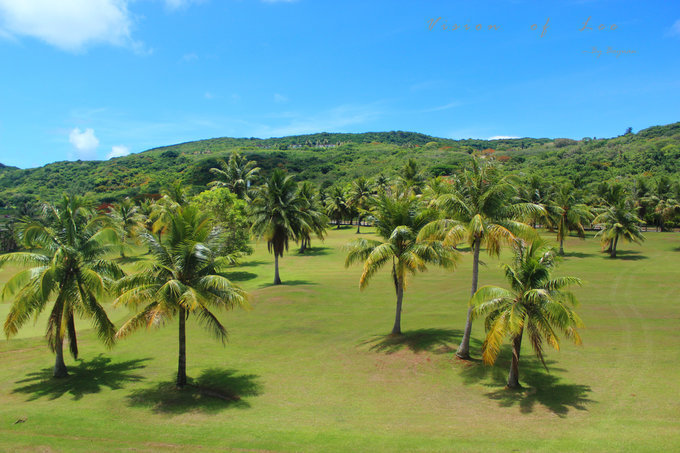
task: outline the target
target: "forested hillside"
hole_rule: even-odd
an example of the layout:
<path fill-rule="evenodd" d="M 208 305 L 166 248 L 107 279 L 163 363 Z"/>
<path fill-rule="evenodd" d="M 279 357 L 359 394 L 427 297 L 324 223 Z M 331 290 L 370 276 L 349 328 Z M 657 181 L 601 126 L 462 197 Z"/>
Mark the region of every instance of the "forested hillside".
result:
<path fill-rule="evenodd" d="M 117 200 L 125 196 L 155 193 L 171 182 L 180 180 L 194 191 L 202 190 L 213 178 L 208 169 L 218 166 L 218 160 L 226 157 L 235 150 L 256 161 L 265 177 L 273 168 L 283 167 L 302 180 L 309 180 L 322 187 L 364 176 L 372 176 L 382 173 L 386 176 L 394 175 L 411 157 L 432 176 L 451 174 L 475 152 L 484 154 L 500 163 L 505 168 L 526 176 L 537 174 L 556 180 L 568 180 L 581 185 L 621 178 L 668 175 L 676 181 L 680 168 L 680 123 L 654 127 L 608 139 L 586 137 L 580 140 L 557 139 L 450 140 L 409 132 L 393 132 L 350 134 L 327 133 L 266 139 L 244 138 L 219 138 L 172 145 L 106 161 L 62 161 L 31 169 L 21 169 L 0 165 L 0 206 L 11 206 L 31 199 L 52 200 L 65 192 L 79 193 L 101 202 Z"/>

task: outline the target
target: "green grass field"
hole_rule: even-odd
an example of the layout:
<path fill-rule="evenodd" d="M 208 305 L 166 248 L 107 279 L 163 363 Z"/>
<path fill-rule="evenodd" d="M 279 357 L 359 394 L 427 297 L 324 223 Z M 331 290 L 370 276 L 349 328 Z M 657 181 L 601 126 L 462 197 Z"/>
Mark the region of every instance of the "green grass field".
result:
<path fill-rule="evenodd" d="M 357 236 L 352 228 L 331 232 L 325 243 L 316 242 L 310 256 L 298 256 L 293 250 L 281 260 L 282 287 L 273 287 L 273 260 L 262 243 L 230 276 L 253 293 L 252 309 L 223 314 L 231 339 L 224 348 L 189 319 L 187 374 L 199 385 L 178 393 L 173 386 L 177 363 L 177 322 L 158 330 L 140 332 L 107 351 L 87 328 L 86 320 L 79 323 L 81 360 L 66 360 L 72 376 L 63 380 L 49 379 L 53 358 L 43 338 L 44 320 L 26 326 L 19 338 L 0 342 L 0 451 L 151 451 L 171 449 L 218 451 L 667 451 L 680 450 L 680 234 L 649 232 L 643 246 L 622 244 L 619 259 L 612 260 L 600 253 L 598 241 L 571 239 L 564 244 L 568 254 L 556 274 L 578 276 L 587 283 L 574 291 L 581 302 L 578 311 L 586 324 L 583 347 L 563 342 L 561 351 L 547 350 L 549 372 L 544 371 L 527 346 L 520 365 L 522 393 L 504 390 L 510 351 L 505 349 L 495 367 L 457 361 L 453 356 L 464 324 L 471 271 L 470 255 L 464 255 L 455 273 L 433 269 L 412 279 L 405 293 L 402 342 L 386 338 L 392 326 L 395 300 L 388 270 L 377 276 L 365 292 L 358 291 L 359 267 L 344 269 L 342 245 Z M 479 284 L 503 284 L 499 267 L 501 260 L 485 257 Z M 477 321 L 473 331 L 473 354 L 478 358 L 484 327 Z M 128 315 L 123 309 L 110 312 L 117 325 Z M 0 282 L 5 281 L 13 270 L 2 269 Z M 5 318 L 9 304 L 0 304 L 0 317 Z"/>

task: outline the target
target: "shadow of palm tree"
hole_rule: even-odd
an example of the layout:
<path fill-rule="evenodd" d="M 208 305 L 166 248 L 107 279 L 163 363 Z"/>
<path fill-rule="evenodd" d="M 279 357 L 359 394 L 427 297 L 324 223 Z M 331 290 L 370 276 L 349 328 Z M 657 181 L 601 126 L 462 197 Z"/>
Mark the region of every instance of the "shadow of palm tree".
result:
<path fill-rule="evenodd" d="M 173 382 L 162 382 L 148 388 L 133 391 L 128 397 L 128 405 L 151 408 L 154 413 L 178 414 L 198 410 L 203 412 L 212 413 L 231 408 L 249 409 L 250 404 L 242 398 L 261 395 L 262 387 L 258 380 L 259 376 L 252 374 L 239 374 L 234 370 L 225 370 L 212 368 L 204 370 L 198 378 L 194 379 L 189 378 L 187 386 L 182 389 L 178 389 Z"/>
<path fill-rule="evenodd" d="M 254 267 L 266 264 L 270 264 L 266 261 L 258 260 L 252 260 L 248 261 L 239 262 L 237 267 Z"/>
<path fill-rule="evenodd" d="M 231 272 L 226 272 L 222 274 L 225 277 L 231 281 L 245 281 L 253 279 L 258 277 L 258 275 L 254 273 L 242 271 L 233 271 Z"/>
<path fill-rule="evenodd" d="M 569 257 L 584 258 L 596 256 L 596 254 L 594 253 L 574 252 L 565 252 L 564 257 Z"/>
<path fill-rule="evenodd" d="M 332 252 L 330 247 L 310 247 L 312 248 L 307 248 L 303 253 L 297 252 L 298 256 L 317 256 L 328 255 Z"/>
<path fill-rule="evenodd" d="M 627 261 L 628 260 L 632 261 L 648 259 L 646 256 L 642 255 L 640 251 L 621 250 L 617 250 L 616 254 L 616 258 L 612 258 L 614 259 Z"/>
<path fill-rule="evenodd" d="M 540 361 L 534 357 L 522 357 L 520 361 L 520 380 L 524 388 L 515 390 L 505 388 L 510 362 L 510 351 L 506 348 L 500 354 L 494 366 L 486 366 L 480 361 L 470 364 L 460 372 L 466 385 L 483 381 L 486 387 L 504 387 L 485 394 L 488 398 L 498 401 L 501 407 L 519 406 L 521 413 L 532 413 L 538 403 L 560 417 L 565 417 L 571 409 L 588 411 L 588 405 L 595 402 L 588 398 L 592 387 L 585 385 L 562 383 L 560 378 L 553 373 L 558 372 L 564 372 L 564 369 L 554 367 L 555 361 L 545 360 L 550 372 L 546 371 Z"/>
<path fill-rule="evenodd" d="M 77 365 L 69 368 L 69 377 L 57 379 L 52 377 L 53 368 L 46 368 L 37 372 L 29 373 L 26 378 L 16 382 L 16 384 L 24 384 L 15 388 L 11 393 L 22 393 L 31 395 L 27 401 L 32 401 L 42 397 L 47 397 L 51 400 L 59 398 L 66 394 L 71 394 L 74 400 L 80 400 L 86 394 L 99 393 L 104 386 L 114 390 L 121 389 L 126 382 L 140 382 L 144 377 L 131 373 L 135 370 L 145 368 L 144 362 L 150 360 L 149 358 L 132 360 L 112 363 L 112 359 L 100 355 L 88 361 L 79 360 Z"/>
<path fill-rule="evenodd" d="M 389 354 L 394 353 L 404 348 L 407 348 L 414 352 L 428 351 L 442 354 L 456 351 L 450 343 L 458 344 L 462 335 L 462 331 L 458 330 L 429 328 L 430 329 L 421 329 L 404 332 L 400 335 L 380 335 L 374 336 L 359 344 L 364 345 L 370 345 L 369 350 Z"/>
<path fill-rule="evenodd" d="M 307 280 L 286 280 L 284 279 L 280 285 L 275 285 L 272 283 L 264 283 L 258 286 L 260 288 L 264 288 L 280 286 L 318 286 L 318 283 Z"/>

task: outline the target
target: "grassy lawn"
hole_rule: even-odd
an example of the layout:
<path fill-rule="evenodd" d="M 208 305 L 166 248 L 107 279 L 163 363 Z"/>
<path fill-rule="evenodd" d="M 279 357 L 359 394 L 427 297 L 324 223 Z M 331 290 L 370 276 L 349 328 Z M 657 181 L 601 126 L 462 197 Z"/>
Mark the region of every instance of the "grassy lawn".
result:
<path fill-rule="evenodd" d="M 612 260 L 600 253 L 597 240 L 571 238 L 564 244 L 568 254 L 556 274 L 579 276 L 587 284 L 575 290 L 581 304 L 578 310 L 587 326 L 582 333 L 584 344 L 580 347 L 564 342 L 560 351 L 547 350 L 548 372 L 534 359 L 526 341 L 520 366 L 521 393 L 503 390 L 510 358 L 507 347 L 494 368 L 453 358 L 464 324 L 471 273 L 471 256 L 464 255 L 455 273 L 433 269 L 412 279 L 405 293 L 403 321 L 404 339 L 397 342 L 384 337 L 392 328 L 395 298 L 388 270 L 377 276 L 365 292 L 358 291 L 360 267 L 344 269 L 342 245 L 357 236 L 354 228 L 334 231 L 307 256 L 298 256 L 294 249 L 280 261 L 283 286 L 273 288 L 273 260 L 262 243 L 230 276 L 253 293 L 252 310 L 223 314 L 231 339 L 224 348 L 190 319 L 187 339 L 189 375 L 197 385 L 178 393 L 173 386 L 177 355 L 177 322 L 159 330 L 141 331 L 107 351 L 87 329 L 87 321 L 79 321 L 81 360 L 66 359 L 72 376 L 61 381 L 49 379 L 53 358 L 43 338 L 44 320 L 26 326 L 18 339 L 0 340 L 0 450 L 61 451 L 163 450 L 172 448 L 236 451 L 666 451 L 680 450 L 680 278 L 680 234 L 649 232 L 643 246 L 622 244 L 619 259 Z M 479 284 L 504 284 L 498 264 L 502 261 L 485 256 Z M 484 327 L 476 321 L 473 331 L 473 354 L 478 358 Z M 128 316 L 125 310 L 110 312 L 117 325 Z M 5 318 L 9 305 L 0 303 L 0 317 Z M 3 269 L 0 283 L 12 274 Z"/>

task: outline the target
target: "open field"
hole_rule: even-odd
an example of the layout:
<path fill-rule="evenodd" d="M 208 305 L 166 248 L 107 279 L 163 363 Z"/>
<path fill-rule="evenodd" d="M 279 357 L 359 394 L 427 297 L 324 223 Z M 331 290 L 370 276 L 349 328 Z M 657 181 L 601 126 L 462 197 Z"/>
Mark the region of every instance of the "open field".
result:
<path fill-rule="evenodd" d="M 394 293 L 388 270 L 377 276 L 365 292 L 358 291 L 359 267 L 344 269 L 342 245 L 356 237 L 354 228 L 331 232 L 325 243 L 316 242 L 309 256 L 298 256 L 293 250 L 280 261 L 283 287 L 272 287 L 273 260 L 262 243 L 230 276 L 254 294 L 252 309 L 224 314 L 231 338 L 225 348 L 190 320 L 187 340 L 189 377 L 215 392 L 173 389 L 177 355 L 177 324 L 158 330 L 137 333 L 107 352 L 83 322 L 79 322 L 81 361 L 66 360 L 72 376 L 64 380 L 49 380 L 53 358 L 43 339 L 44 320 L 26 326 L 18 339 L 0 340 L 0 451 L 91 451 L 188 449 L 250 451 L 670 451 L 680 449 L 680 283 L 680 234 L 648 232 L 644 245 L 621 244 L 620 259 L 612 260 L 600 253 L 597 240 L 569 238 L 564 245 L 568 254 L 556 274 L 580 276 L 587 284 L 574 290 L 582 305 L 577 309 L 587 326 L 582 333 L 584 344 L 579 347 L 563 342 L 561 352 L 547 350 L 549 372 L 544 371 L 525 343 L 519 377 L 526 389 L 518 393 L 504 390 L 510 351 L 505 349 L 495 367 L 457 361 L 453 356 L 464 324 L 471 272 L 471 257 L 464 255 L 455 273 L 433 269 L 412 279 L 406 291 L 403 319 L 404 341 L 394 342 L 384 336 L 393 327 Z M 479 284 L 503 284 L 498 260 L 485 256 Z M 484 328 L 478 320 L 473 329 L 473 354 L 478 357 Z M 118 326 L 128 314 L 119 308 L 110 314 Z M 2 303 L 0 315 L 4 320 L 9 304 Z M 12 273 L 2 269 L 0 283 Z"/>

